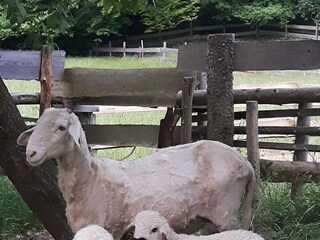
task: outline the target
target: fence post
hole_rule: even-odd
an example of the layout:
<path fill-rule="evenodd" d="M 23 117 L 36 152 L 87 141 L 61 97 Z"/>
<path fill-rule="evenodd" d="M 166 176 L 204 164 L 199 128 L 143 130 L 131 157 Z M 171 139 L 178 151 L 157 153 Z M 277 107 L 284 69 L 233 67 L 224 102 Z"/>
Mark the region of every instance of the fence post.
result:
<path fill-rule="evenodd" d="M 233 76 L 234 48 L 235 34 L 216 34 L 214 35 L 209 35 L 207 43 L 207 94 L 207 113 L 208 119 L 207 126 L 207 138 L 213 140 L 219 141 L 231 146 L 233 145 L 234 127 L 234 115 L 233 106 L 234 102 L 233 91 Z"/>
<path fill-rule="evenodd" d="M 123 45 L 123 51 L 124 49 L 123 53 L 123 57 L 126 57 L 126 50 L 125 52 L 126 48 L 126 42 L 124 40 Z"/>
<path fill-rule="evenodd" d="M 144 46 L 144 42 L 145 41 L 141 40 L 141 48 L 140 57 L 142 57 L 143 59 L 144 55 L 143 50 Z"/>
<path fill-rule="evenodd" d="M 185 77 L 184 80 L 184 84 L 182 90 L 181 114 L 181 144 L 188 143 L 192 141 L 192 109 L 193 95 L 195 82 L 193 77 Z"/>
<path fill-rule="evenodd" d="M 111 48 L 112 46 L 112 44 L 110 40 L 108 43 L 108 47 Z M 109 54 L 110 58 L 112 56 L 112 52 L 110 50 Z"/>
<path fill-rule="evenodd" d="M 260 157 L 259 150 L 258 127 L 258 102 L 256 101 L 247 101 L 246 104 L 246 124 L 247 146 L 247 156 L 248 160 L 252 165 L 255 171 L 256 181 L 257 179 L 257 184 L 255 184 L 255 189 L 254 193 L 253 202 L 256 203 L 259 201 L 260 189 L 259 185 L 260 181 Z"/>
<path fill-rule="evenodd" d="M 43 111 L 51 106 L 51 96 L 52 76 L 52 48 L 48 45 L 43 45 L 42 49 L 41 50 L 41 59 L 40 70 L 40 74 L 39 78 L 41 87 L 40 98 L 40 113 L 38 114 L 42 115 Z"/>
<path fill-rule="evenodd" d="M 302 200 L 304 196 L 304 191 L 303 184 L 299 182 L 294 182 L 292 183 L 291 192 L 291 198 L 296 201 Z M 308 152 L 306 151 L 301 151 L 295 150 L 294 152 L 293 161 L 307 161 L 308 157 Z M 309 136 L 307 135 L 300 134 L 296 134 L 295 145 L 305 145 L 309 143 Z M 298 117 L 297 120 L 297 127 L 310 127 L 310 116 L 307 116 L 303 117 Z M 301 110 L 308 109 L 312 107 L 312 103 L 299 103 L 299 110 Z"/>
<path fill-rule="evenodd" d="M 162 58 L 163 58 L 164 61 L 166 57 L 166 51 L 165 53 L 167 46 L 167 44 L 165 40 L 163 43 L 163 50 L 164 50 Z"/>
<path fill-rule="evenodd" d="M 318 31 L 319 25 L 320 24 L 316 23 L 316 28 L 315 35 L 317 41 L 318 39 Z"/>
<path fill-rule="evenodd" d="M 207 76 L 206 72 L 196 71 L 194 71 L 194 74 L 196 85 L 195 89 L 200 90 L 206 90 L 207 88 Z M 197 115 L 201 117 L 206 115 L 206 109 L 204 109 L 198 108 L 197 110 L 196 108 Z M 205 126 L 207 125 L 207 121 L 203 120 L 199 120 L 197 123 L 198 126 Z"/>
<path fill-rule="evenodd" d="M 193 34 L 193 23 L 191 20 L 189 23 L 189 35 L 192 40 Z"/>
<path fill-rule="evenodd" d="M 285 28 L 285 38 L 289 37 L 288 36 L 288 28 L 286 23 Z"/>

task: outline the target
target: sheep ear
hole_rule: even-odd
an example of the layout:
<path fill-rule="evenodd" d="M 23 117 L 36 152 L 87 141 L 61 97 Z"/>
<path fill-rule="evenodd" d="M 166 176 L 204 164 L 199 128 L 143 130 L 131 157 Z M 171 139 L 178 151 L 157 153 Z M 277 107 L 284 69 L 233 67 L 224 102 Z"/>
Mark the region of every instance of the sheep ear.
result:
<path fill-rule="evenodd" d="M 28 143 L 30 137 L 33 132 L 35 127 L 33 127 L 21 133 L 17 140 L 17 144 L 21 146 L 26 146 Z"/>
<path fill-rule="evenodd" d="M 80 144 L 81 130 L 81 124 L 77 116 L 73 113 L 71 113 L 70 116 L 70 120 L 69 133 L 72 137 L 77 146 L 80 148 Z"/>
<path fill-rule="evenodd" d="M 130 224 L 127 228 L 124 233 L 120 239 L 121 240 L 130 240 L 134 239 L 134 235 L 135 227 L 133 224 Z"/>
<path fill-rule="evenodd" d="M 160 231 L 161 237 L 162 240 L 168 240 L 170 231 L 170 228 L 168 223 L 167 223 L 161 227 L 159 231 Z"/>

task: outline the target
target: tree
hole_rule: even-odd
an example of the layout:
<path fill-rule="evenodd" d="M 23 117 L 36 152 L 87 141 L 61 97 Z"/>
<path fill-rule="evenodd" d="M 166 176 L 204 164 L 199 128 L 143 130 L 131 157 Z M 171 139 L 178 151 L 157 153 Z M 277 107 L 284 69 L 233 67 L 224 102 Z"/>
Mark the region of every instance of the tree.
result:
<path fill-rule="evenodd" d="M 233 19 L 239 19 L 243 21 L 257 25 L 265 24 L 272 21 L 276 21 L 284 24 L 295 17 L 294 7 L 293 0 L 250 0 L 241 1 L 231 0 L 201 0 L 205 7 L 206 5 L 213 6 L 217 10 L 218 14 L 214 15 L 214 19 L 226 21 Z"/>
<path fill-rule="evenodd" d="M 159 0 L 152 2 L 154 3 L 147 5 L 146 9 L 141 11 L 142 21 L 147 27 L 146 32 L 161 31 L 178 26 L 181 22 L 190 22 L 194 20 L 198 17 L 198 13 L 200 8 L 200 0 Z"/>
<path fill-rule="evenodd" d="M 40 168 L 34 169 L 28 166 L 25 162 L 25 149 L 17 146 L 16 141 L 20 133 L 26 130 L 26 126 L 5 85 L 0 77 L 0 143 L 1 147 L 0 156 L 0 166 L 1 166 L 24 200 L 33 212 L 55 239 L 67 240 L 72 239 L 73 234 L 67 222 L 65 214 L 65 203 L 57 184 L 57 167 L 51 162 Z"/>
<path fill-rule="evenodd" d="M 294 13 L 294 8 L 290 1 L 278 1 L 276 0 L 272 1 L 260 0 L 258 1 L 256 0 L 249 3 L 237 6 L 234 11 L 234 16 L 246 22 L 256 25 L 261 25 L 266 24 L 273 21 L 277 21 L 281 24 L 285 24 L 296 15 Z"/>
<path fill-rule="evenodd" d="M 301 16 L 304 20 L 311 21 L 316 23 L 320 23 L 320 0 L 299 0 L 297 6 L 297 14 Z"/>

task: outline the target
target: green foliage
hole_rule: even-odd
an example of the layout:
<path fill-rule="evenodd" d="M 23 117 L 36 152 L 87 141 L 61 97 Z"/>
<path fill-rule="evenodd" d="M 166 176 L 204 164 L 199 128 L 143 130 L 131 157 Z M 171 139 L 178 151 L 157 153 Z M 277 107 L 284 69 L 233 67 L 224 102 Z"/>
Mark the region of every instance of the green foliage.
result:
<path fill-rule="evenodd" d="M 38 49 L 44 44 L 49 44 L 54 45 L 55 39 L 62 36 L 72 37 L 76 34 L 84 37 L 91 36 L 95 37 L 112 33 L 118 33 L 120 28 L 124 25 L 128 25 L 130 22 L 126 16 L 114 11 L 104 11 L 102 0 L 52 0 L 48 1 L 42 0 L 18 0 L 14 1 L 8 0 L 4 0 L 4 6 L 0 11 L 0 19 L 4 19 L 0 26 L 4 26 L 0 33 L 1 40 L 12 32 L 19 36 L 23 36 L 25 40 L 20 48 Z"/>
<path fill-rule="evenodd" d="M 200 0 L 159 0 L 154 2 L 154 4 L 149 4 L 144 11 L 141 11 L 142 21 L 147 27 L 146 32 L 151 32 L 161 30 L 161 31 L 166 29 L 173 28 L 177 26 L 181 23 L 186 21 L 190 22 L 194 20 L 198 17 L 198 13 L 200 8 Z"/>
<path fill-rule="evenodd" d="M 246 22 L 256 24 L 265 24 L 272 21 L 276 21 L 285 24 L 291 19 L 295 17 L 294 7 L 293 0 L 274 0 L 270 1 L 264 0 L 251 0 L 241 1 L 231 0 L 233 1 L 225 0 L 202 0 L 203 6 L 209 5 L 213 5 L 216 10 L 217 10 L 218 14 L 214 16 L 214 19 L 226 21 L 233 19 L 239 19 Z"/>
<path fill-rule="evenodd" d="M 144 10 L 147 5 L 148 1 L 146 0 L 103 0 L 104 9 L 108 12 L 112 11 L 119 12 L 130 12 L 135 14 L 140 10 Z"/>
<path fill-rule="evenodd" d="M 289 4 L 285 2 L 273 1 L 275 2 L 262 0 L 260 1 L 254 1 L 250 3 L 238 6 L 234 12 L 234 16 L 246 22 L 261 25 L 274 21 L 276 21 L 282 24 L 286 24 L 291 19 L 295 16 L 294 13 L 293 5 Z"/>
<path fill-rule="evenodd" d="M 303 19 L 308 21 L 312 20 L 313 22 L 320 23 L 320 0 L 299 0 L 298 3 L 297 7 L 297 11 L 298 15 L 302 17 Z"/>

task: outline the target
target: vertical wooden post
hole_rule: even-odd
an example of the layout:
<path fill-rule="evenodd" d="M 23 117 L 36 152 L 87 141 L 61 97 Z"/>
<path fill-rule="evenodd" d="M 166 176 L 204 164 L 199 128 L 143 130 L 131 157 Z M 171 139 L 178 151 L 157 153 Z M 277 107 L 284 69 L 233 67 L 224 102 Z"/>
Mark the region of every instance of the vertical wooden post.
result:
<path fill-rule="evenodd" d="M 194 77 L 195 79 L 196 85 L 195 89 L 199 90 L 203 90 L 207 89 L 207 76 L 206 72 L 195 71 L 194 73 Z M 198 116 L 202 116 L 206 114 L 206 109 L 202 109 L 198 108 L 196 111 Z M 207 125 L 207 121 L 205 121 L 199 120 L 197 123 L 198 126 L 205 126 Z"/>
<path fill-rule="evenodd" d="M 43 45 L 42 49 L 41 50 L 41 58 L 40 71 L 39 78 L 41 87 L 40 98 L 40 113 L 38 114 L 42 115 L 43 111 L 51 106 L 51 96 L 52 76 L 52 48 L 48 45 Z"/>
<path fill-rule="evenodd" d="M 247 101 L 246 106 L 246 123 L 247 145 L 247 156 L 248 160 L 252 165 L 255 171 L 255 175 L 257 180 L 257 184 L 255 186 L 255 193 L 253 199 L 255 200 L 252 202 L 257 203 L 259 200 L 260 190 L 259 186 L 260 180 L 260 158 L 259 149 L 258 128 L 258 102 L 256 101 Z"/>
<path fill-rule="evenodd" d="M 160 125 L 159 129 L 158 142 L 157 148 L 163 148 L 168 147 L 173 145 L 174 141 L 174 130 L 177 123 L 180 118 L 180 113 L 179 113 L 171 107 L 168 107 L 166 113 L 165 118 L 160 120 Z"/>
<path fill-rule="evenodd" d="M 192 106 L 193 98 L 194 86 L 195 82 L 193 77 L 185 77 L 184 80 L 184 84 L 182 90 L 181 114 L 181 144 L 188 143 L 192 141 Z"/>
<path fill-rule="evenodd" d="M 112 46 L 112 42 L 110 40 L 108 43 L 109 48 L 113 47 Z M 112 52 L 110 50 L 109 54 L 110 58 L 112 56 Z"/>
<path fill-rule="evenodd" d="M 285 28 L 285 38 L 289 37 L 288 36 L 288 28 L 286 23 Z"/>
<path fill-rule="evenodd" d="M 207 45 L 207 77 L 208 81 L 207 94 L 207 112 L 208 117 L 207 130 L 207 138 L 213 140 L 219 141 L 231 146 L 233 145 L 234 127 L 234 115 L 233 106 L 234 102 L 233 91 L 233 74 L 232 76 L 234 57 L 234 46 L 235 34 L 216 34 L 214 35 L 209 35 Z"/>
<path fill-rule="evenodd" d="M 189 23 L 189 33 L 190 39 L 192 39 L 193 33 L 193 23 L 191 20 Z"/>
<path fill-rule="evenodd" d="M 145 41 L 141 40 L 141 56 L 143 59 L 144 55 L 143 50 L 144 46 L 144 42 Z"/>
<path fill-rule="evenodd" d="M 166 57 L 166 51 L 165 53 L 167 46 L 167 44 L 165 40 L 163 43 L 163 50 L 164 50 L 162 58 L 163 58 L 164 61 Z"/>
<path fill-rule="evenodd" d="M 226 33 L 226 24 L 227 23 L 223 22 L 223 33 Z"/>
<path fill-rule="evenodd" d="M 319 25 L 317 22 L 316 24 L 315 35 L 315 39 L 318 40 L 318 29 L 319 31 L 318 27 L 319 29 Z"/>
<path fill-rule="evenodd" d="M 291 198 L 296 201 L 302 200 L 304 196 L 304 191 L 303 184 L 299 182 L 294 182 L 292 183 L 291 192 Z M 308 152 L 306 151 L 301 151 L 295 150 L 294 153 L 293 160 L 296 161 L 307 161 L 308 157 Z M 298 145 L 305 145 L 309 143 L 309 136 L 307 135 L 298 134 L 296 135 L 295 144 Z M 297 120 L 297 127 L 310 127 L 310 116 L 305 116 L 307 117 L 298 117 Z M 312 107 L 312 103 L 299 103 L 299 110 L 307 109 Z"/>
<path fill-rule="evenodd" d="M 124 49 L 123 53 L 123 57 L 126 57 L 126 51 L 125 53 L 126 47 L 126 42 L 124 40 L 123 45 L 123 51 Z"/>

